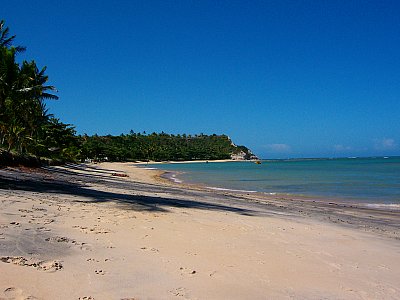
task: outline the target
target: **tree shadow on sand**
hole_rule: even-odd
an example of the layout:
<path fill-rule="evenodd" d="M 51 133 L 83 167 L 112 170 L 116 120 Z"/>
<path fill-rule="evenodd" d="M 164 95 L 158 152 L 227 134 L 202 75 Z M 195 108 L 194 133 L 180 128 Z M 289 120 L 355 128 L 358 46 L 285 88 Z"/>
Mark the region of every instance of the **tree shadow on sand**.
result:
<path fill-rule="evenodd" d="M 237 213 L 243 215 L 255 215 L 256 211 L 231 206 L 202 201 L 191 200 L 152 196 L 134 195 L 112 192 L 96 190 L 81 184 L 68 182 L 68 177 L 63 180 L 57 179 L 49 181 L 45 181 L 39 176 L 19 176 L 21 172 L 12 172 L 6 175 L 2 171 L 0 174 L 0 190 L 16 190 L 33 192 L 70 195 L 86 199 L 84 200 L 72 200 L 76 202 L 97 203 L 114 202 L 124 204 L 124 209 L 130 209 L 138 211 L 163 212 L 169 212 L 168 207 L 190 208 L 195 209 L 221 211 Z"/>

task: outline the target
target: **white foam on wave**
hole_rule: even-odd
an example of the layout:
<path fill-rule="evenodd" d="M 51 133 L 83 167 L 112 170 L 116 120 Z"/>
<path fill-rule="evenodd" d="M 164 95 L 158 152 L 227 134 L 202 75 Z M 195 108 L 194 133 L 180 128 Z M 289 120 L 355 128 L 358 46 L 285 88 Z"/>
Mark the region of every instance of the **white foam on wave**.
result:
<path fill-rule="evenodd" d="M 157 170 L 157 168 L 151 167 L 146 167 L 142 169 L 151 170 Z"/>
<path fill-rule="evenodd" d="M 169 178 L 176 183 L 182 183 L 183 181 L 175 177 L 177 176 L 174 174 L 169 177 Z"/>
<path fill-rule="evenodd" d="M 209 189 L 220 191 L 236 192 L 247 193 L 255 193 L 258 191 L 246 190 L 241 190 L 231 189 L 215 187 L 211 187 L 207 186 L 208 190 Z"/>
<path fill-rule="evenodd" d="M 366 204 L 366 206 L 372 208 L 389 209 L 400 210 L 400 204 L 385 204 L 379 203 L 381 204 L 376 203 L 372 203 L 370 204 Z"/>

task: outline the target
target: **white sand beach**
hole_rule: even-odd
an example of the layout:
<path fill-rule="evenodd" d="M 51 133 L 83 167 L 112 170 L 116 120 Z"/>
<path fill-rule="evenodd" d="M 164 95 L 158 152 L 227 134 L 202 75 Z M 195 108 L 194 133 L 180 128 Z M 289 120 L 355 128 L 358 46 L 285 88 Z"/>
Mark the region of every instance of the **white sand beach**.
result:
<path fill-rule="evenodd" d="M 199 187 L 173 184 L 157 178 L 161 171 L 143 169 L 126 163 L 104 163 L 93 165 L 75 165 L 48 168 L 34 171 L 8 168 L 0 170 L 0 299 L 260 299 L 400 299 L 400 267 L 399 212 L 388 212 L 294 199 L 276 199 L 256 194 L 248 195 L 203 190 Z M 128 177 L 112 176 L 125 173 Z"/>

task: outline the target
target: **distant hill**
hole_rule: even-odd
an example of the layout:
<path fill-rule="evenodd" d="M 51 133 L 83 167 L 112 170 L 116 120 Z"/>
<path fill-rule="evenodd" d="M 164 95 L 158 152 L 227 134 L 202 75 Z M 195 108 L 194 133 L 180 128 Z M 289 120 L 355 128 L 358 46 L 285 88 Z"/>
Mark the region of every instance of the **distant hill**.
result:
<path fill-rule="evenodd" d="M 89 136 L 85 135 L 80 137 L 82 142 L 80 154 L 81 158 L 97 160 L 118 161 L 179 161 L 233 159 L 239 160 L 258 159 L 247 147 L 235 145 L 227 135 L 206 135 L 202 134 L 193 136 L 184 134 L 180 135 L 161 133 L 144 134 L 131 132 L 130 134 L 117 136 L 97 136 L 99 135 Z"/>

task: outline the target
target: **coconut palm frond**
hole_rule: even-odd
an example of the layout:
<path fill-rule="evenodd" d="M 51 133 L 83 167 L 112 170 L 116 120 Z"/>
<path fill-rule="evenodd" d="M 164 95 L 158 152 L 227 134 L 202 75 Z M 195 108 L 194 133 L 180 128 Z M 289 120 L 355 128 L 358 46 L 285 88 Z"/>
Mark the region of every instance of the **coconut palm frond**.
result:
<path fill-rule="evenodd" d="M 54 100 L 58 100 L 60 98 L 57 96 L 52 94 L 46 93 L 42 93 L 41 97 L 44 99 Z"/>

